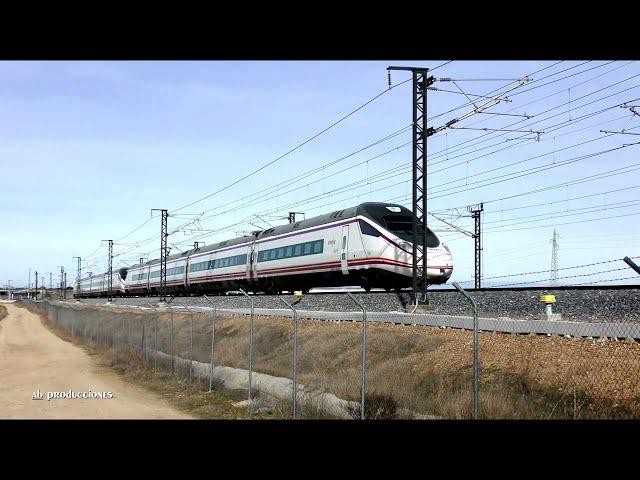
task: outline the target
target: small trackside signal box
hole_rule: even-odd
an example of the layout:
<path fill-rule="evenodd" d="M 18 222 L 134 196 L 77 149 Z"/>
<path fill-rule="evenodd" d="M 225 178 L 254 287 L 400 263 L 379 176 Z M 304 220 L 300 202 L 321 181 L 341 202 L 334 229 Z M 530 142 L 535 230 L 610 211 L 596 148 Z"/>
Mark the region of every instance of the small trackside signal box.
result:
<path fill-rule="evenodd" d="M 555 295 L 541 295 L 540 298 L 540 302 L 545 303 L 555 303 L 556 301 Z"/>
<path fill-rule="evenodd" d="M 295 291 L 294 294 L 295 297 L 297 297 L 301 298 L 303 295 L 302 291 Z"/>

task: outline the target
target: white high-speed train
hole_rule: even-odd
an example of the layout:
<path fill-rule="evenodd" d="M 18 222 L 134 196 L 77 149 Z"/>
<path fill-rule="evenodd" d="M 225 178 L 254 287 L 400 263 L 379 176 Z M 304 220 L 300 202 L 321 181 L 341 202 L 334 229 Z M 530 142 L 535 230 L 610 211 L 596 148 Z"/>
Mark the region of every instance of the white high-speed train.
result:
<path fill-rule="evenodd" d="M 364 203 L 357 206 L 262 231 L 169 256 L 167 260 L 166 293 L 174 295 L 218 293 L 242 288 L 247 291 L 273 293 L 298 290 L 305 291 L 315 287 L 361 286 L 367 290 L 372 288 L 397 289 L 412 286 L 412 212 L 403 206 L 383 203 Z M 117 270 L 112 273 L 112 296 L 158 295 L 160 287 L 160 260 L 156 260 Z M 452 256 L 449 250 L 431 230 L 427 228 L 427 273 L 430 284 L 445 283 L 453 273 Z M 108 295 L 108 273 L 81 279 L 77 297 L 99 297 Z"/>

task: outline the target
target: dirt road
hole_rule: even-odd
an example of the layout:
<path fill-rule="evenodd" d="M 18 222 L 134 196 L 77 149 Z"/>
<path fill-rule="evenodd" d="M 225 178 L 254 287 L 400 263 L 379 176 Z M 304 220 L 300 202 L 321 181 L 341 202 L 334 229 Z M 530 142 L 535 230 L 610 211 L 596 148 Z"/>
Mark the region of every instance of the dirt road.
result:
<path fill-rule="evenodd" d="M 8 303 L 3 303 L 10 314 L 0 322 L 0 419 L 187 419 L 192 417 L 176 410 L 158 396 L 137 386 L 126 383 L 107 367 L 102 367 L 82 349 L 59 338 L 44 327 L 37 315 Z M 112 392 L 114 398 L 53 398 L 47 401 L 47 392 L 70 392 Z M 38 390 L 44 395 L 44 400 L 32 400 L 32 393 Z"/>

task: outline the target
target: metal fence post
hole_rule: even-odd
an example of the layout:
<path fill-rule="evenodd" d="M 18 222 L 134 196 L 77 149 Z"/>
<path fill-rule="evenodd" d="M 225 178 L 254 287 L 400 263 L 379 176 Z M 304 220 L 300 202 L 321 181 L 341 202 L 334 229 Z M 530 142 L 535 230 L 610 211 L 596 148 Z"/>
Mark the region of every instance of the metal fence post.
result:
<path fill-rule="evenodd" d="M 147 301 L 147 305 L 152 309 L 153 309 L 156 314 L 156 322 L 154 322 L 154 344 L 153 348 L 154 352 L 153 356 L 154 360 L 154 370 L 156 369 L 157 361 L 157 330 L 158 316 L 159 318 L 158 310 L 151 303 Z M 146 357 L 148 362 L 148 344 L 146 350 L 147 355 Z"/>
<path fill-rule="evenodd" d="M 282 297 L 279 299 L 289 308 L 293 311 L 292 328 L 293 341 L 292 356 L 292 418 L 295 419 L 297 415 L 297 326 L 298 316 L 296 308 Z"/>
<path fill-rule="evenodd" d="M 174 323 L 173 312 L 173 307 L 169 306 L 170 312 L 170 345 L 171 367 L 171 373 L 174 374 L 174 365 L 173 344 Z"/>
<path fill-rule="evenodd" d="M 479 385 L 479 364 L 478 341 L 478 318 L 477 305 L 473 298 L 456 282 L 453 282 L 453 286 L 471 303 L 473 310 L 473 419 L 478 419 L 478 407 Z"/>
<path fill-rule="evenodd" d="M 365 419 L 365 402 L 366 380 L 366 349 L 367 317 L 366 307 L 350 293 L 346 294 L 362 309 L 363 315 L 362 323 L 361 358 L 361 420 Z"/>
<path fill-rule="evenodd" d="M 147 312 L 144 312 L 143 317 L 142 333 L 141 344 L 141 349 L 143 353 L 145 360 L 147 359 L 146 353 L 146 341 L 145 343 L 146 337 L 146 330 L 147 316 Z"/>
<path fill-rule="evenodd" d="M 193 312 L 185 305 L 183 304 L 179 306 L 182 306 L 190 315 L 190 352 L 189 357 L 190 361 L 189 372 L 189 379 L 191 382 L 192 378 L 193 366 Z"/>
<path fill-rule="evenodd" d="M 156 314 L 156 320 L 154 323 L 154 356 L 153 354 L 154 362 L 154 371 L 157 370 L 157 358 L 158 354 L 157 343 L 157 338 L 158 328 L 159 316 L 160 315 Z"/>
<path fill-rule="evenodd" d="M 248 395 L 249 405 L 251 404 L 252 398 L 252 380 L 253 358 L 253 337 L 254 315 L 254 301 L 252 297 L 247 294 L 244 290 L 240 289 L 238 290 L 249 299 L 251 303 L 251 311 L 249 333 L 249 359 L 248 388 Z"/>
<path fill-rule="evenodd" d="M 209 296 L 204 295 L 204 298 L 213 306 L 212 325 L 211 350 L 210 357 L 209 391 L 212 391 L 213 380 L 214 370 L 214 357 L 215 335 L 216 318 L 217 310 L 217 304 L 208 297 Z"/>

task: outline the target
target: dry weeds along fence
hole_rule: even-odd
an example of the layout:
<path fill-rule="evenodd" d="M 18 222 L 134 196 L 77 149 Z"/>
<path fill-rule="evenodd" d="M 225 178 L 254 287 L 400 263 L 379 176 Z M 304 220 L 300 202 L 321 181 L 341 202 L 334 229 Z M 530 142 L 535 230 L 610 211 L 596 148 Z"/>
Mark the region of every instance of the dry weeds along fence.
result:
<path fill-rule="evenodd" d="M 621 341 L 506 334 L 484 332 L 479 334 L 479 418 L 640 418 L 640 344 L 632 340 Z M 368 418 L 411 418 L 416 411 L 424 417 L 451 418 L 472 418 L 473 331 L 374 323 L 368 326 L 366 369 L 367 380 L 365 405 Z M 46 310 L 50 319 L 72 332 L 115 347 L 141 349 L 147 362 L 202 383 L 206 389 L 212 349 L 212 321 L 206 313 L 160 312 L 48 303 L 35 304 L 40 311 Z M 297 372 L 301 398 L 316 399 L 300 411 L 298 417 L 316 417 L 328 414 L 340 417 L 359 417 L 361 344 L 360 323 L 299 320 Z M 291 319 L 256 316 L 254 321 L 253 352 L 254 386 L 280 385 L 280 390 L 290 389 L 292 351 Z M 225 315 L 216 318 L 213 362 L 218 383 L 229 388 L 246 388 L 249 341 L 249 318 Z M 275 401 L 286 402 L 287 395 L 282 395 Z M 268 397 L 262 390 L 257 397 Z"/>

